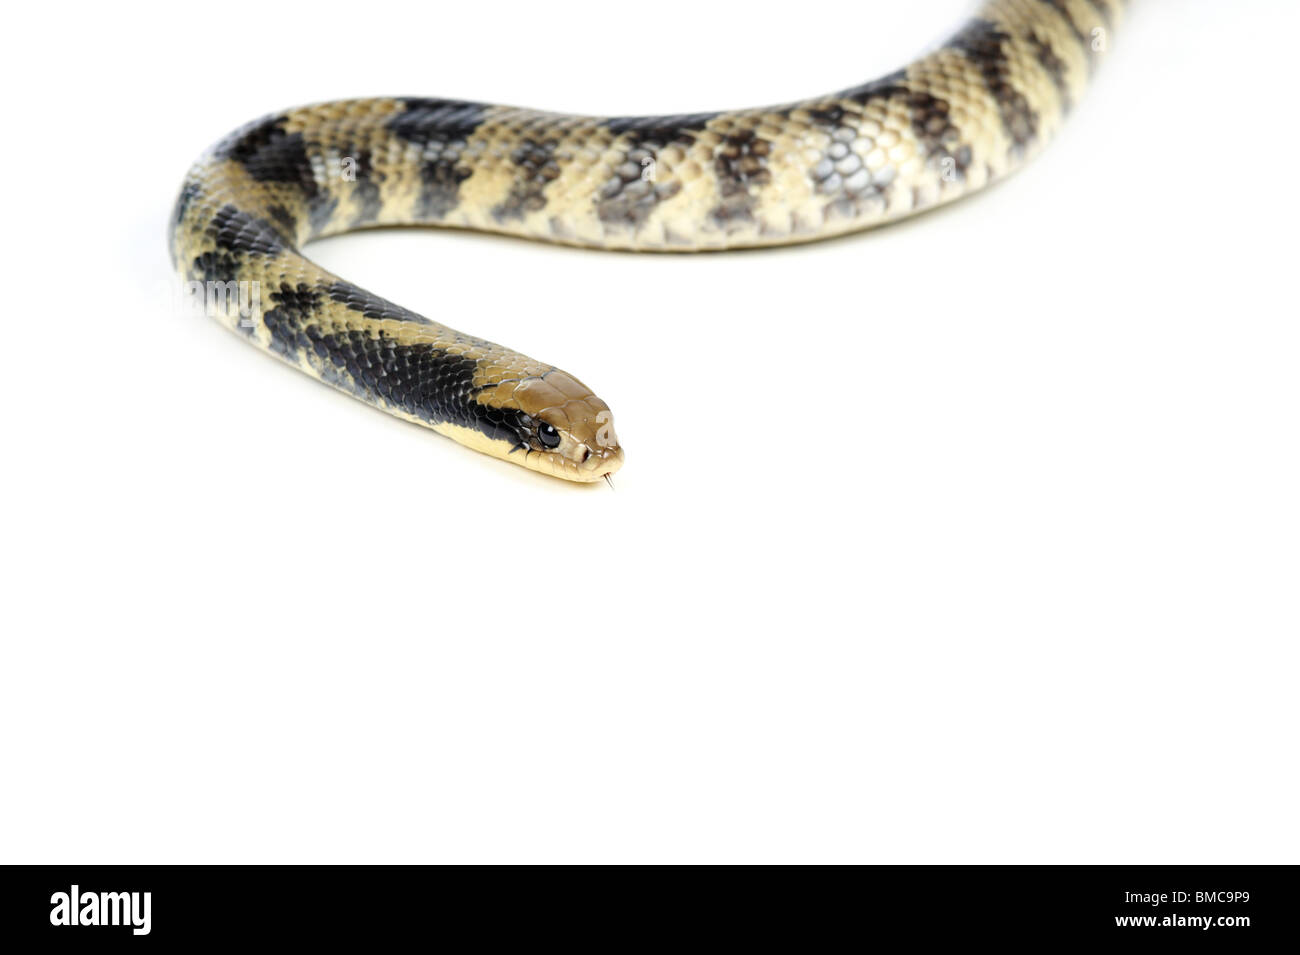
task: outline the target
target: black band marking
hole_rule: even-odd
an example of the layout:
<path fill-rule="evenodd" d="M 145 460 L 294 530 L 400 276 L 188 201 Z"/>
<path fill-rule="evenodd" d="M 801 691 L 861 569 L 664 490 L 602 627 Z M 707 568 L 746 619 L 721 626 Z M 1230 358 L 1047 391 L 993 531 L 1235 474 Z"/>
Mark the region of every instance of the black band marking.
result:
<path fill-rule="evenodd" d="M 205 231 L 217 248 L 240 254 L 274 256 L 285 249 L 285 239 L 270 222 L 240 210 L 232 204 L 227 204 L 217 211 Z"/>
<path fill-rule="evenodd" d="M 459 185 L 472 174 L 472 170 L 459 164 L 469 138 L 484 121 L 488 107 L 483 104 L 463 101 L 417 98 L 403 101 L 403 112 L 388 121 L 387 128 L 401 139 L 421 145 L 423 153 L 420 166 L 421 190 L 417 205 L 417 217 L 424 221 L 437 221 L 442 219 L 459 204 Z"/>
<path fill-rule="evenodd" d="M 751 191 L 751 187 L 761 187 L 771 182 L 771 174 L 766 165 L 772 144 L 754 134 L 753 130 L 743 129 L 724 137 L 714 160 L 714 170 L 722 200 L 709 214 L 714 224 L 723 229 L 733 222 L 750 223 L 754 221 L 753 211 L 757 201 Z"/>
<path fill-rule="evenodd" d="M 287 184 L 297 186 L 305 198 L 310 199 L 318 194 L 320 187 L 314 176 L 305 140 L 301 133 L 286 133 L 287 116 L 273 116 L 256 122 L 236 132 L 215 149 L 217 157 L 240 162 L 252 178 L 259 182 Z"/>
<path fill-rule="evenodd" d="M 1012 38 L 989 21 L 975 19 L 971 21 L 949 42 L 949 46 L 961 51 L 976 67 L 989 91 L 996 102 L 1004 130 L 1013 143 L 1013 152 L 1020 154 L 1037 137 L 1039 117 L 1026 98 L 1010 81 L 1010 65 L 1007 48 Z"/>

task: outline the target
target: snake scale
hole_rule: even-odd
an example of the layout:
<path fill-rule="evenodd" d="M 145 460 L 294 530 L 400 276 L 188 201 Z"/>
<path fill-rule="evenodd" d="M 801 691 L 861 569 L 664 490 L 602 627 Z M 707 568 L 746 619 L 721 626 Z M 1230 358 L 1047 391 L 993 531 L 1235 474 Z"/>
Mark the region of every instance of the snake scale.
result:
<path fill-rule="evenodd" d="M 624 460 L 607 405 L 573 375 L 493 343 L 459 332 L 371 294 L 311 263 L 298 250 L 312 239 L 366 227 L 417 224 L 460 227 L 604 249 L 691 251 L 787 244 L 815 240 L 890 222 L 971 193 L 1019 168 L 1041 148 L 1082 94 L 1121 12 L 1122 0 L 991 0 L 944 44 L 891 75 L 837 93 L 776 107 L 676 116 L 595 118 L 454 100 L 396 97 L 329 102 L 273 114 L 233 132 L 197 160 L 184 181 L 171 222 L 172 261 L 192 294 L 203 289 L 208 311 L 247 340 L 307 373 L 397 416 L 429 427 L 475 449 L 570 481 L 595 482 L 617 470 Z"/>

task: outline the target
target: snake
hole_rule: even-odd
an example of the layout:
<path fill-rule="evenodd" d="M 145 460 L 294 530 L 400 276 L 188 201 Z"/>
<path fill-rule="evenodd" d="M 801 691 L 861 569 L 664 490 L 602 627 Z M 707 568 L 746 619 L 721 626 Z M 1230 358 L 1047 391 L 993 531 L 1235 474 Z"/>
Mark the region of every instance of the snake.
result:
<path fill-rule="evenodd" d="M 407 97 L 337 100 L 274 113 L 237 129 L 203 153 L 184 178 L 168 229 L 172 262 L 185 290 L 207 313 L 248 341 L 321 382 L 488 455 L 575 483 L 606 481 L 625 461 L 609 406 L 573 374 L 391 303 L 323 269 L 299 251 L 315 239 L 367 228 L 416 225 L 467 229 L 587 248 L 656 252 L 691 252 L 785 245 L 820 240 L 896 221 L 981 190 L 1027 164 L 1053 136 L 1087 88 L 1123 12 L 1124 0 L 988 0 L 946 40 L 891 74 L 838 92 L 777 106 L 679 115 L 593 117 L 450 99 Z"/>

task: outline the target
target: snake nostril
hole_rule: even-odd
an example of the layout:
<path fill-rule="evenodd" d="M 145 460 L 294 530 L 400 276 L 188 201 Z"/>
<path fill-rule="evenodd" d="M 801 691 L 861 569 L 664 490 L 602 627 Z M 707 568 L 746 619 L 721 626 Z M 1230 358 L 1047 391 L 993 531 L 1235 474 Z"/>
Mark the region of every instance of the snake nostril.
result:
<path fill-rule="evenodd" d="M 590 458 L 591 452 L 589 448 L 584 448 L 581 459 L 580 458 L 580 463 L 584 463 Z"/>

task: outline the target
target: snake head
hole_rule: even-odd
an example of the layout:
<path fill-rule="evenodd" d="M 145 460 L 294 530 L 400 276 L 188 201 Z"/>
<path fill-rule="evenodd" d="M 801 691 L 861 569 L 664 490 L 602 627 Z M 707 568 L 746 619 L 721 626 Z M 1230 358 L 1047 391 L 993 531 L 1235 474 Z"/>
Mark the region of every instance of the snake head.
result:
<path fill-rule="evenodd" d="M 520 412 L 520 422 L 527 431 L 525 466 L 568 480 L 586 483 L 597 481 L 621 468 L 624 457 L 613 426 L 613 417 L 606 403 L 579 381 L 557 368 L 539 376 L 525 379 L 517 384 L 511 397 Z"/>
<path fill-rule="evenodd" d="M 621 467 L 625 457 L 614 432 L 612 414 L 606 404 L 573 376 L 509 352 L 502 363 L 481 362 L 477 372 L 492 383 L 476 384 L 458 420 L 434 423 L 431 428 L 477 451 L 569 481 L 591 484 L 609 476 Z M 532 373 L 510 374 L 526 361 Z"/>
<path fill-rule="evenodd" d="M 476 429 L 447 424 L 434 425 L 435 429 L 475 449 L 546 474 L 581 483 L 597 482 L 621 468 L 624 457 L 613 427 L 612 415 L 607 405 L 586 386 L 561 370 L 541 366 L 539 373 L 502 379 L 477 389 L 470 416 L 478 422 Z"/>

